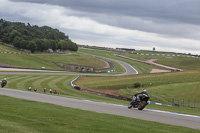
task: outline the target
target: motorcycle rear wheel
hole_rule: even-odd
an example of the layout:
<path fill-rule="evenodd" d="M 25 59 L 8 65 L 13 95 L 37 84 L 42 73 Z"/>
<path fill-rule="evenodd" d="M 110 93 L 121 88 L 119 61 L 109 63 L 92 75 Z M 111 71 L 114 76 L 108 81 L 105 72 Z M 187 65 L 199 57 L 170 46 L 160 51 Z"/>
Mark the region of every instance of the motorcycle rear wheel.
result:
<path fill-rule="evenodd" d="M 141 102 L 138 106 L 138 110 L 143 110 L 147 104 L 147 102 L 145 101 L 141 101 Z"/>

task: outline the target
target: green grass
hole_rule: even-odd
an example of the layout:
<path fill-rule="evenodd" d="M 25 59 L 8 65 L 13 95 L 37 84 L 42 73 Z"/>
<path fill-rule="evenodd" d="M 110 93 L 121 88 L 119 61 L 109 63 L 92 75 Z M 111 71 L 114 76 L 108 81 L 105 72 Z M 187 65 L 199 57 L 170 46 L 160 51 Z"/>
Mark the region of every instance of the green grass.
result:
<path fill-rule="evenodd" d="M 10 133 L 8 132 L 16 133 L 18 132 L 23 133 L 38 133 L 42 132 L 62 133 L 68 132 L 73 133 L 80 133 L 78 132 L 87 133 L 97 133 L 108 132 L 112 133 L 137 132 L 146 133 L 144 132 L 152 133 L 156 132 L 165 133 L 179 133 L 177 132 L 185 133 L 189 132 L 192 133 L 196 133 L 200 131 L 198 130 L 176 126 L 141 120 L 119 116 L 93 112 L 76 109 L 65 107 L 49 104 L 42 103 L 19 99 L 4 96 L 0 96 L 0 116 L 1 114 L 0 121 L 0 133 Z"/>
<path fill-rule="evenodd" d="M 183 69 L 188 69 L 192 70 L 190 69 L 196 70 L 200 70 L 200 58 L 183 57 L 174 57 L 172 58 L 165 58 L 161 60 L 156 61 L 156 62 L 166 65 L 172 66 Z"/>
<path fill-rule="evenodd" d="M 158 60 L 154 62 L 170 66 L 175 67 L 182 69 L 196 70 L 200 70 L 200 58 L 184 57 L 168 56 L 153 56 L 141 55 L 133 54 L 121 53 L 121 55 L 122 55 L 136 59 L 142 60 L 144 61 L 152 59 L 158 59 Z"/>
<path fill-rule="evenodd" d="M 36 88 L 38 89 L 37 93 L 43 93 L 43 89 L 46 88 L 47 88 L 47 94 L 49 94 L 49 90 L 51 89 L 53 90 L 55 89 L 62 94 L 59 95 L 65 96 L 82 99 L 84 99 L 96 101 L 109 102 L 114 103 L 125 104 L 125 105 L 129 103 L 125 101 L 116 100 L 118 99 L 113 99 L 96 95 L 85 93 L 81 91 L 76 90 L 72 87 L 70 85 L 71 81 L 77 77 L 78 76 L 67 76 L 43 75 L 0 75 L 0 79 L 4 79 L 6 76 L 8 83 L 6 87 L 7 88 L 17 89 L 27 91 L 29 87 Z"/>
<path fill-rule="evenodd" d="M 23 54 L 15 55 L 17 54 L 12 54 L 6 53 L 8 54 L 2 53 L 0 53 L 0 62 L 4 64 L 7 64 L 13 66 L 29 68 L 35 68 L 40 69 L 44 66 L 46 69 L 57 70 L 63 70 L 65 69 L 61 67 L 50 61 L 39 59 L 41 58 L 37 58 L 30 55 Z"/>
<path fill-rule="evenodd" d="M 19 50 L 8 47 L 0 44 L 0 52 L 11 52 L 24 53 L 23 51 L 19 51 Z"/>
<path fill-rule="evenodd" d="M 63 63 L 72 64 L 81 65 L 90 66 L 98 68 L 100 68 L 104 67 L 104 62 L 93 57 L 86 55 L 74 52 L 72 52 L 68 54 L 42 54 L 38 55 L 36 54 L 34 55 L 33 53 L 34 56 L 44 59 L 54 62 Z"/>
<path fill-rule="evenodd" d="M 0 50 L 3 52 L 12 52 L 12 53 L 0 53 L 0 63 L 9 65 L 18 67 L 33 68 L 41 69 L 44 65 L 46 68 L 46 69 L 59 70 L 63 70 L 65 69 L 61 67 L 50 61 L 43 59 L 39 59 L 41 58 L 34 57 L 19 50 L 15 49 L 2 45 L 0 45 Z M 21 53 L 22 54 L 17 54 L 13 53 L 13 52 Z"/>
<path fill-rule="evenodd" d="M 33 68 L 40 69 L 43 67 L 45 67 L 45 69 L 56 70 L 64 70 L 64 68 L 55 64 L 54 62 L 72 64 L 83 65 L 90 66 L 98 68 L 104 67 L 104 62 L 96 58 L 86 55 L 74 52 L 70 52 L 72 53 L 67 55 L 61 54 L 39 54 L 41 55 L 33 54 L 27 54 L 19 50 L 15 49 L 2 45 L 0 45 L 0 52 L 11 52 L 13 53 L 0 53 L 0 63 L 9 65 L 17 67 Z M 20 53 L 22 54 L 18 54 L 12 52 L 15 52 Z"/>
<path fill-rule="evenodd" d="M 117 77 L 82 77 L 77 81 L 75 83 L 80 86 L 86 89 L 103 90 L 118 90 L 120 94 L 125 96 L 132 97 L 133 94 L 137 91 L 141 91 L 141 88 L 137 89 L 134 89 L 130 87 L 128 88 L 132 90 L 132 93 L 128 91 L 127 92 L 127 87 L 133 85 L 134 83 L 138 83 L 143 84 L 144 87 L 148 89 L 148 91 L 152 97 L 152 99 L 151 100 L 159 102 L 168 101 L 172 98 L 177 98 L 182 100 L 184 100 L 182 99 L 194 101 L 192 100 L 200 101 L 200 93 L 196 93 L 200 91 L 200 71 L 188 71 L 184 72 L 165 73 L 159 74 L 144 74 L 127 76 Z"/>

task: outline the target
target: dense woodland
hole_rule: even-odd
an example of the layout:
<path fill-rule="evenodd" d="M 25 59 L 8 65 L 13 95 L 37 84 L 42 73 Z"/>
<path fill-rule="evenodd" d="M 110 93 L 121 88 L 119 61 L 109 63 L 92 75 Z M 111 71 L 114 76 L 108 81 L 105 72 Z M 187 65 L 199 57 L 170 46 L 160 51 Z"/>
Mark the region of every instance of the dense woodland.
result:
<path fill-rule="evenodd" d="M 4 42 L 5 43 L 11 44 L 18 48 L 22 49 L 26 49 L 32 51 L 30 52 L 40 51 L 42 52 L 48 50 L 48 49 L 57 50 L 67 50 L 76 51 L 79 49 L 78 48 L 77 44 L 71 41 L 68 36 L 66 36 L 62 31 L 61 33 L 58 29 L 54 29 L 50 27 L 46 26 L 39 27 L 36 25 L 31 26 L 29 23 L 27 24 L 19 22 L 11 22 L 0 19 L 0 41 Z"/>

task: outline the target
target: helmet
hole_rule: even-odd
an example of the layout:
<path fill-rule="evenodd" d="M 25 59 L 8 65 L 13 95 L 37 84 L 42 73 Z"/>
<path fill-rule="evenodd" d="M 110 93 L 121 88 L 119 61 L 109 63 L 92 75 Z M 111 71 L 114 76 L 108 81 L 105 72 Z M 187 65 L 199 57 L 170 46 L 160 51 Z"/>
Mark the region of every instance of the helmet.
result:
<path fill-rule="evenodd" d="M 148 91 L 145 89 L 141 90 L 144 91 Z"/>

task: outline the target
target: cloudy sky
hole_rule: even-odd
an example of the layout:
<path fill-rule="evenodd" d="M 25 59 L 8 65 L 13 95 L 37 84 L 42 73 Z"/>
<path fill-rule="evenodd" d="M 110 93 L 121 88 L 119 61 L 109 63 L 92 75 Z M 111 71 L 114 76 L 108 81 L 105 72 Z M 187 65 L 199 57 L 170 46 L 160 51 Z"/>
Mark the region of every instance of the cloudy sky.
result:
<path fill-rule="evenodd" d="M 157 51 L 163 51 L 187 53 L 198 54 L 200 55 L 200 7 L 200 0 L 125 0 L 0 0 L 0 18 L 10 21 L 29 23 L 32 25 L 37 25 L 41 26 L 46 25 L 60 30 L 70 37 L 75 43 L 96 46 L 111 47 L 115 48 L 119 47 L 130 48 L 134 48 L 137 50 L 152 50 L 154 46 Z"/>

